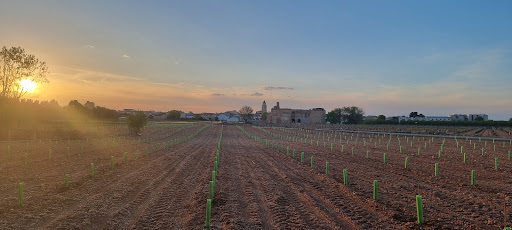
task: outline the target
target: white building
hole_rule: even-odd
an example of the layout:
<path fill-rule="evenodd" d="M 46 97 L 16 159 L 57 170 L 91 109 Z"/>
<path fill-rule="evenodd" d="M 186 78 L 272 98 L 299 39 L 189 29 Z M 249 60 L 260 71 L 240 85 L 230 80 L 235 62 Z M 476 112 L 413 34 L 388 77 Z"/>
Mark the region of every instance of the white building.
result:
<path fill-rule="evenodd" d="M 478 117 L 482 117 L 484 121 L 487 121 L 488 119 L 488 115 L 486 114 L 468 114 L 467 117 L 468 115 L 468 119 L 469 121 L 473 121 Z"/>
<path fill-rule="evenodd" d="M 229 118 L 230 117 L 225 114 L 219 114 L 217 117 L 219 121 L 227 121 Z"/>
<path fill-rule="evenodd" d="M 448 116 L 427 116 L 426 119 L 428 121 L 451 121 L 453 120 L 452 117 Z"/>
<path fill-rule="evenodd" d="M 226 120 L 229 122 L 239 122 L 240 121 L 239 117 L 235 116 L 231 116 L 233 117 L 230 117 Z"/>
<path fill-rule="evenodd" d="M 399 118 L 400 122 L 401 120 L 410 121 L 408 120 L 415 121 L 420 121 L 427 120 L 426 118 L 420 117 L 414 117 L 404 116 L 400 116 Z"/>

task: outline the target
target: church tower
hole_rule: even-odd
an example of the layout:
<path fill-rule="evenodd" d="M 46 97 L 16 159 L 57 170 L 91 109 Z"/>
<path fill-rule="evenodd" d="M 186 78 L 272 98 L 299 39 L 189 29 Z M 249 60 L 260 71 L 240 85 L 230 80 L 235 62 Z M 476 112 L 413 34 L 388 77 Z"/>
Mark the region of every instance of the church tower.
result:
<path fill-rule="evenodd" d="M 268 112 L 267 111 L 267 106 L 265 100 L 262 105 L 262 110 L 260 110 L 264 113 Z"/>

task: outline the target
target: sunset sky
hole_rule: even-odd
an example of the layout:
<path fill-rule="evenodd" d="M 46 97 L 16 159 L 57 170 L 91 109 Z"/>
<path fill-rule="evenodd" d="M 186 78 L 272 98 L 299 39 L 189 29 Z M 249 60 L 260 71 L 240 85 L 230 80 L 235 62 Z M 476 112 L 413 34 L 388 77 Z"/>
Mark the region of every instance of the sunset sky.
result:
<path fill-rule="evenodd" d="M 362 107 L 368 115 L 408 115 L 412 110 L 428 115 L 449 115 L 455 113 L 487 113 L 490 119 L 507 120 L 512 117 L 512 1 L 268 1 L 241 1 L 194 0 L 190 1 L 0 1 L 0 46 L 20 46 L 48 64 L 51 71 L 49 84 L 40 85 L 28 98 L 43 100 L 55 99 L 63 106 L 71 100 L 92 101 L 98 105 L 116 109 L 132 108 L 146 110 L 166 111 L 174 109 L 197 112 L 220 112 L 237 109 L 247 104 L 258 111 L 264 99 L 271 108 L 279 100 L 281 107 L 304 108 L 322 107 L 329 111 L 333 108 L 352 105 Z"/>

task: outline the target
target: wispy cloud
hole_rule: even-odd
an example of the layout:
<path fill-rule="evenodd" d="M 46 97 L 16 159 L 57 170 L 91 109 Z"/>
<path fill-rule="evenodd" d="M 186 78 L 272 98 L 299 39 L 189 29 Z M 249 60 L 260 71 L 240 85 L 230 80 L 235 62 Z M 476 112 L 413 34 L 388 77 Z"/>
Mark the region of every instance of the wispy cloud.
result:
<path fill-rule="evenodd" d="M 87 48 L 95 48 L 95 46 L 88 44 L 84 45 L 82 45 L 82 47 Z"/>
<path fill-rule="evenodd" d="M 452 74 L 454 77 L 464 79 L 483 79 L 481 78 L 489 79 L 490 77 L 494 77 L 499 70 L 502 64 L 504 64 L 503 60 L 504 56 L 508 51 L 505 49 L 495 49 L 482 52 L 477 54 L 472 58 L 471 63 L 464 66 Z"/>
<path fill-rule="evenodd" d="M 255 96 L 260 97 L 258 96 L 263 96 L 264 94 L 257 92 L 254 93 L 249 96 Z"/>
<path fill-rule="evenodd" d="M 124 58 L 131 58 L 129 55 L 125 54 L 121 56 Z"/>
<path fill-rule="evenodd" d="M 211 96 L 224 96 L 224 94 L 218 93 L 212 93 Z"/>
<path fill-rule="evenodd" d="M 294 90 L 294 89 L 289 87 L 285 87 L 279 86 L 280 87 L 270 86 L 265 86 L 261 88 L 264 90 Z"/>

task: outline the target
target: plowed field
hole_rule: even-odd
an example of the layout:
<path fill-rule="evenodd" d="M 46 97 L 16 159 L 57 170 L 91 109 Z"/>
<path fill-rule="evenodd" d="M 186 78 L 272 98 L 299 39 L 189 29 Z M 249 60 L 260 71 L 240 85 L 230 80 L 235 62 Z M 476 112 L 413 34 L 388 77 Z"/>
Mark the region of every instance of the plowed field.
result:
<path fill-rule="evenodd" d="M 141 137 L 130 136 L 107 137 L 102 139 L 16 142 L 0 142 L 0 195 L 0 229 L 204 229 L 206 208 L 215 155 L 222 131 L 219 166 L 215 184 L 211 221 L 212 229 L 500 229 L 511 224 L 511 204 L 512 162 L 509 158 L 510 142 L 466 140 L 327 132 L 310 130 L 227 126 L 198 124 L 178 126 L 163 126 L 148 128 Z M 422 195 L 425 223 L 417 224 L 416 195 Z M 18 185 L 23 182 L 23 204 L 18 206 Z M 373 200 L 373 180 L 378 180 L 378 200 Z M 475 185 L 471 185 L 471 169 L 476 171 Z M 439 176 L 434 175 L 434 164 L 439 164 Z M 65 188 L 64 179 L 69 173 L 69 187 Z M 94 163 L 94 177 L 91 176 L 91 163 Z M 325 169 L 327 161 L 329 165 L 328 176 Z M 403 164 L 408 156 L 408 168 Z M 346 182 L 343 174 L 344 168 L 347 173 Z"/>

